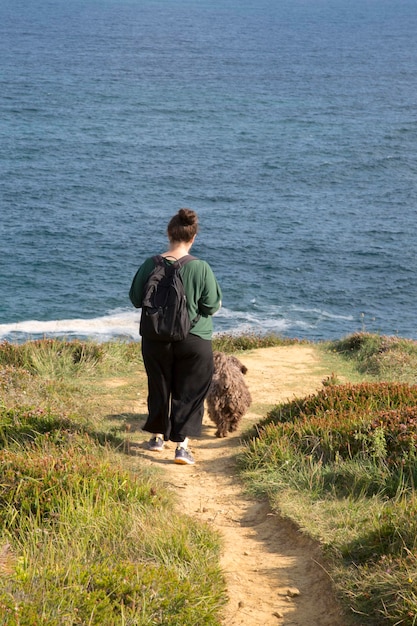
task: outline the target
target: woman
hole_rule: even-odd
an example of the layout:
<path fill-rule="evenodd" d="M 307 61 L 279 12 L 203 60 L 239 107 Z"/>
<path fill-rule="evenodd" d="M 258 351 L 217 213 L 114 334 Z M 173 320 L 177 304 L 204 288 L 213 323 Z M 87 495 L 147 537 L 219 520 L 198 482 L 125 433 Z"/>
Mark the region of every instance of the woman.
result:
<path fill-rule="evenodd" d="M 193 465 L 194 459 L 188 447 L 190 437 L 198 437 L 201 433 L 205 398 L 209 389 L 213 372 L 212 334 L 213 330 L 212 316 L 221 306 L 221 291 L 216 279 L 208 263 L 195 258 L 181 268 L 181 272 L 190 320 L 197 320 L 186 337 L 179 341 L 154 341 L 142 336 L 142 353 L 148 380 L 148 418 L 143 428 L 153 434 L 148 445 L 150 450 L 159 451 L 163 449 L 165 441 L 170 440 L 177 443 L 175 454 L 175 463 Z M 169 242 L 169 249 L 160 255 L 170 264 L 188 255 L 198 233 L 198 216 L 193 210 L 183 208 L 170 220 L 167 230 Z M 141 266 L 134 277 L 129 295 L 134 306 L 138 308 L 142 306 L 144 290 L 147 280 L 156 264 L 151 256 Z"/>

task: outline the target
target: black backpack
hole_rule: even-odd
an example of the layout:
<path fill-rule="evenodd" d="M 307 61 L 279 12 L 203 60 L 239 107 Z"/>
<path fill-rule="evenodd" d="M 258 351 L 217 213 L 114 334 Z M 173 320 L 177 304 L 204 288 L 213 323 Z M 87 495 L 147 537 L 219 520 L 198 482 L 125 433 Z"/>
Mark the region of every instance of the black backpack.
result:
<path fill-rule="evenodd" d="M 140 333 L 142 337 L 158 341 L 178 341 L 184 339 L 200 316 L 191 322 L 186 304 L 186 296 L 180 270 L 185 264 L 195 259 L 193 255 L 187 255 L 172 263 L 168 263 L 161 255 L 153 256 L 155 265 L 144 287 L 142 303 L 142 311 L 140 323 Z"/>

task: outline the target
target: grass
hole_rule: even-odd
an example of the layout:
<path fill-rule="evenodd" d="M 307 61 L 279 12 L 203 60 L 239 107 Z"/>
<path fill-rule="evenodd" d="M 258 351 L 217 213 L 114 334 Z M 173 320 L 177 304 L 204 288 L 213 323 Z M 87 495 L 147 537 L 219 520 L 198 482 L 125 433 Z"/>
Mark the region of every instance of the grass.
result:
<path fill-rule="evenodd" d="M 247 351 L 262 348 L 284 346 L 302 344 L 307 344 L 308 342 L 304 340 L 300 340 L 296 338 L 287 338 L 277 335 L 271 334 L 267 335 L 247 334 L 243 335 L 219 334 L 213 338 L 213 349 L 227 353 Z"/>
<path fill-rule="evenodd" d="M 324 381 L 323 388 L 313 395 L 275 406 L 247 437 L 245 450 L 240 459 L 242 476 L 253 494 L 269 498 L 273 508 L 296 523 L 300 529 L 321 543 L 337 591 L 352 616 L 352 622 L 364 626 L 400 625 L 411 626 L 417 625 L 417 495 L 415 489 L 417 478 L 417 390 L 416 381 L 417 341 L 359 333 L 341 340 L 320 345 L 319 349 L 326 352 L 337 369 Z M 340 355 L 344 362 L 340 367 Z"/>
<path fill-rule="evenodd" d="M 0 348 L 0 463 L 3 471 L 0 487 L 0 625 L 15 626 L 82 624 L 112 626 L 119 624 L 189 626 L 218 625 L 226 596 L 224 579 L 219 567 L 220 537 L 211 529 L 179 514 L 173 494 L 167 491 L 157 473 L 146 470 L 126 454 L 127 423 L 130 416 L 123 412 L 127 402 L 135 402 L 139 390 L 144 390 L 145 380 L 138 344 L 101 344 L 45 340 L 18 345 L 2 344 Z M 106 383 L 109 376 L 121 378 L 110 390 Z"/>
<path fill-rule="evenodd" d="M 130 450 L 135 440 L 135 427 L 142 417 L 137 408 L 146 399 L 146 384 L 139 344 L 44 340 L 19 345 L 0 343 L 0 466 L 0 625 L 15 626 L 95 624 L 190 626 L 219 625 L 227 594 L 219 563 L 221 539 L 212 529 L 178 513 L 174 495 L 164 487 L 161 475 L 142 467 Z M 416 341 L 373 335 L 362 332 L 340 340 L 313 345 L 322 368 L 329 373 L 318 393 L 273 407 L 247 435 L 239 464 L 243 480 L 254 495 L 269 498 L 273 509 L 296 522 L 300 529 L 321 543 L 330 575 L 353 623 L 363 626 L 417 625 L 417 463 L 416 454 L 417 432 Z M 273 336 L 261 337 L 216 336 L 213 348 L 236 353 L 265 347 L 307 343 Z"/>
<path fill-rule="evenodd" d="M 417 342 L 412 340 L 393 336 L 376 335 L 364 332 L 359 332 L 326 345 L 333 351 L 344 356 L 346 360 L 352 362 L 359 373 L 365 376 L 369 376 L 388 381 L 405 382 L 412 384 L 417 384 Z"/>

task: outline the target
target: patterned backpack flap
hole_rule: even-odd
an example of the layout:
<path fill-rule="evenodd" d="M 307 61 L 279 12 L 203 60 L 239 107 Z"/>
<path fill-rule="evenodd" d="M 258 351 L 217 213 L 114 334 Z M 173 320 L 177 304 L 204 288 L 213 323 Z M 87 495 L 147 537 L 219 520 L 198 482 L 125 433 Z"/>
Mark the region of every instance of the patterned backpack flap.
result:
<path fill-rule="evenodd" d="M 195 259 L 192 255 L 187 255 L 172 263 L 160 255 L 153 257 L 156 266 L 151 273 L 145 286 L 142 304 L 142 311 L 140 323 L 140 333 L 142 337 L 153 340 L 170 342 L 183 340 L 188 334 L 192 326 L 187 308 L 186 296 L 180 270 L 187 263 Z"/>

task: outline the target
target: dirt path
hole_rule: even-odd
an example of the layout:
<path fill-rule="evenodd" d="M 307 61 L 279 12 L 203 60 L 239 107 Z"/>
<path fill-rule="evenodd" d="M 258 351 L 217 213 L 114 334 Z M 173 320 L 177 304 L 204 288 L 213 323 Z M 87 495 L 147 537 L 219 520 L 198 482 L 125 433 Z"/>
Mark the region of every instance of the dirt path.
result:
<path fill-rule="evenodd" d="M 229 600 L 224 616 L 223 626 L 345 626 L 339 608 L 333 597 L 328 576 L 318 562 L 319 552 L 316 546 L 297 531 L 292 524 L 271 513 L 267 503 L 253 500 L 245 496 L 235 473 L 235 456 L 240 446 L 239 432 L 224 439 L 214 438 L 215 426 L 205 417 L 202 438 L 191 445 L 197 463 L 194 467 L 173 465 L 174 444 L 167 445 L 162 453 L 151 453 L 143 448 L 139 452 L 143 460 L 164 465 L 167 471 L 167 482 L 178 494 L 185 513 L 212 524 L 224 537 L 222 565 L 227 581 Z M 243 428 L 260 419 L 270 407 L 284 400 L 306 395 L 318 389 L 328 372 L 322 371 L 313 347 L 296 345 L 288 347 L 260 349 L 240 357 L 248 368 L 247 380 L 253 399 L 251 410 L 244 418 Z"/>

